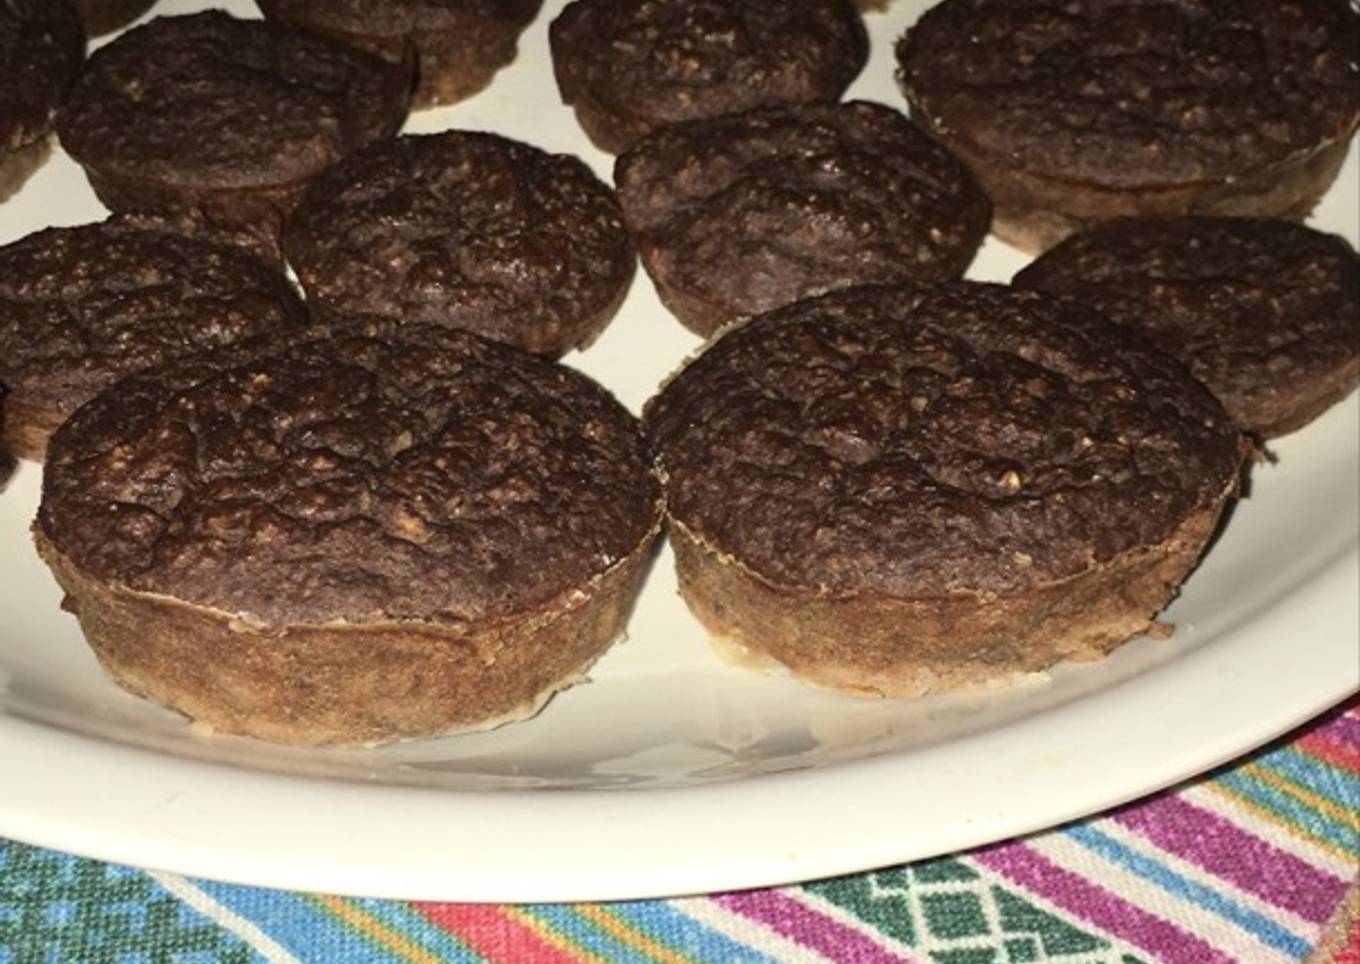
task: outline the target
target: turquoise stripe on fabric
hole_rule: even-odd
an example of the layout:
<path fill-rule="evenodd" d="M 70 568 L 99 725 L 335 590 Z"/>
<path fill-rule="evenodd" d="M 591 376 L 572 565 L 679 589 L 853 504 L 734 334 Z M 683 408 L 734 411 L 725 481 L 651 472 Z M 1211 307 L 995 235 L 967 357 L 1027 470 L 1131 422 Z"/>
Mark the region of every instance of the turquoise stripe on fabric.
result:
<path fill-rule="evenodd" d="M 1334 844 L 1349 853 L 1360 853 L 1360 839 L 1353 830 L 1319 812 L 1302 801 L 1238 770 L 1223 772 L 1215 779 L 1220 785 L 1263 806 L 1321 839 Z"/>
<path fill-rule="evenodd" d="M 655 964 L 654 958 L 613 937 L 583 916 L 573 908 L 566 905 L 536 904 L 522 907 L 521 911 L 537 920 L 549 925 L 581 946 L 615 964 Z"/>
<path fill-rule="evenodd" d="M 376 964 L 407 964 L 406 958 L 370 940 L 317 904 L 301 895 L 286 892 L 194 879 L 192 883 L 224 906 L 250 921 L 280 945 L 304 962 L 336 960 L 362 960 Z M 444 934 L 443 957 L 453 964 L 486 964 L 485 959 L 459 942 L 451 935 Z M 439 933 L 426 920 L 419 943 L 425 943 L 425 933 Z M 365 910 L 371 912 L 372 906 L 365 906 Z"/>
<path fill-rule="evenodd" d="M 678 901 L 627 901 L 609 905 L 609 910 L 648 936 L 700 962 L 719 961 L 735 964 L 780 964 L 777 960 L 762 953 L 750 946 L 736 941 L 687 915 L 684 910 L 685 905 L 701 898 Z"/>
<path fill-rule="evenodd" d="M 1289 780 L 1348 811 L 1354 812 L 1360 808 L 1360 781 L 1356 775 L 1340 769 L 1322 760 L 1306 755 L 1294 747 L 1270 755 L 1258 762 Z"/>
<path fill-rule="evenodd" d="M 1091 851 L 1160 887 L 1165 891 L 1234 924 L 1269 946 L 1301 959 L 1311 951 L 1311 944 L 1305 939 L 1282 927 L 1259 912 L 1244 906 L 1222 893 L 1184 876 L 1091 826 L 1078 824 L 1062 832 Z"/>
<path fill-rule="evenodd" d="M 296 894 L 193 878 L 188 881 L 225 907 L 251 922 L 286 950 L 304 961 L 315 961 L 317 954 L 328 951 L 341 960 L 341 953 L 354 953 L 361 945 L 366 949 L 372 946 L 313 903 Z M 377 964 L 396 960 L 373 949 L 372 960 Z"/>

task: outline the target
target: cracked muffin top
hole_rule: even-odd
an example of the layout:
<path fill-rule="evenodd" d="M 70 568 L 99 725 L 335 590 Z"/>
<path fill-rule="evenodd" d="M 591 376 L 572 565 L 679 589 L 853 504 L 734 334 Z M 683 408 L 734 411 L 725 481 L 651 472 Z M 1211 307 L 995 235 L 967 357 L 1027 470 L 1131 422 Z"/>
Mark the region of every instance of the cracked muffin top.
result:
<path fill-rule="evenodd" d="M 1216 181 L 1295 160 L 1299 154 L 1350 135 L 1360 118 L 1360 15 L 1344 0 L 947 0 L 928 10 L 898 43 L 899 76 L 907 97 L 926 124 L 946 138 L 1018 168 L 1121 189 Z"/>
<path fill-rule="evenodd" d="M 305 343 L 261 339 L 120 382 L 81 409 L 52 439 L 38 525 L 56 548 L 97 579 L 231 613 L 248 624 L 430 620 L 448 623 L 512 615 L 569 594 L 634 551 L 657 527 L 661 496 L 636 419 L 600 386 L 575 371 L 465 332 L 407 326 L 397 335 L 352 335 Z"/>
<path fill-rule="evenodd" d="M 1292 430 L 1319 413 L 1317 408 L 1352 390 L 1360 379 L 1360 257 L 1344 238 L 1278 219 L 1186 217 L 1117 219 L 1063 241 L 1017 274 L 1013 284 L 1083 301 L 1119 323 L 1140 331 L 1182 362 L 1211 389 L 1241 426 L 1268 436 Z"/>
<path fill-rule="evenodd" d="M 551 24 L 550 39 L 555 75 L 563 100 L 570 105 L 584 100 L 621 119 L 640 134 L 662 124 L 786 103 L 835 102 L 866 64 L 868 37 L 859 12 L 848 0 L 574 0 Z"/>
<path fill-rule="evenodd" d="M 237 19 L 219 10 L 190 15 L 156 18 L 115 38 L 92 55 L 57 122 L 61 144 L 80 164 L 137 181 L 220 188 L 250 188 L 304 181 L 364 145 L 395 133 L 404 118 L 410 92 L 412 63 L 396 66 L 337 42 L 266 21 Z"/>
<path fill-rule="evenodd" d="M 633 250 L 615 194 L 576 156 L 550 153 L 506 137 L 480 132 L 448 131 L 425 136 L 405 135 L 370 148 L 319 177 L 285 224 L 283 247 L 315 309 L 323 314 L 367 314 L 465 329 L 541 354 L 555 355 L 591 339 L 613 315 L 635 270 Z"/>
<path fill-rule="evenodd" d="M 636 237 L 645 266 L 662 287 L 671 287 L 709 306 L 701 333 L 710 333 L 722 322 L 854 283 L 951 279 L 963 274 L 987 231 L 992 208 L 980 185 L 959 160 L 895 109 L 858 100 L 838 105 L 794 105 L 688 122 L 659 129 L 619 157 L 614 177 L 628 224 Z"/>
<path fill-rule="evenodd" d="M 85 225 L 44 229 L 0 248 L 0 377 L 27 406 L 69 411 L 118 378 L 202 350 L 281 329 L 297 329 L 307 323 L 306 308 L 280 269 L 262 260 L 270 253 L 259 249 L 253 236 L 218 230 L 189 213 L 173 216 L 128 214 Z"/>
<path fill-rule="evenodd" d="M 832 594 L 865 591 L 900 597 L 931 597 L 956 592 L 1021 592 L 1086 571 L 1125 551 L 1162 542 L 1190 515 L 1217 504 L 1234 485 L 1242 456 L 1240 437 L 1220 406 L 1179 364 L 1087 307 L 1031 292 L 967 282 L 933 286 L 864 286 L 798 302 L 753 319 L 721 337 L 668 384 L 643 415 L 667 484 L 668 512 L 701 540 L 774 584 Z"/>

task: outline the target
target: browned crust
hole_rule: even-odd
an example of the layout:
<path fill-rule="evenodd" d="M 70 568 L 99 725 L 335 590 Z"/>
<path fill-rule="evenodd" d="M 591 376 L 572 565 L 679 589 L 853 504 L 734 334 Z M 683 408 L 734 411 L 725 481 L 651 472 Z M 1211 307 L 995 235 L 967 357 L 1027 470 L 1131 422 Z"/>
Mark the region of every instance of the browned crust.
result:
<path fill-rule="evenodd" d="M 865 594 L 836 596 L 775 586 L 671 518 L 669 525 L 681 596 L 714 640 L 733 640 L 746 650 L 771 658 L 811 685 L 855 696 L 902 698 L 1003 684 L 1021 674 L 1037 672 L 1065 660 L 1094 660 L 1102 657 L 1133 636 L 1168 632 L 1155 618 L 1195 564 L 1214 529 L 1228 496 L 1188 518 L 1164 542 L 1127 551 L 1078 575 L 1017 595 L 958 594 L 933 598 L 898 598 Z"/>
<path fill-rule="evenodd" d="M 591 664 L 621 635 L 650 560 L 655 527 L 636 550 L 603 573 L 542 607 L 485 623 L 453 625 L 413 621 L 365 625 L 339 624 L 250 627 L 221 611 L 97 581 L 52 545 L 35 525 L 34 542 L 66 594 L 64 607 L 75 613 L 86 638 L 105 670 L 124 688 L 180 712 L 215 731 L 293 745 L 367 744 L 486 728 L 533 715 L 554 692 L 580 680 Z"/>
<path fill-rule="evenodd" d="M 1337 177 L 1346 156 L 1351 130 L 1340 138 L 1249 176 L 1229 181 L 1191 183 L 1142 190 L 1107 188 L 1019 169 L 999 162 L 933 127 L 932 132 L 952 149 L 976 175 L 994 204 L 992 232 L 1003 241 L 1027 253 L 1038 255 L 1067 237 L 1101 221 L 1124 216 L 1150 216 L 1209 215 L 1273 217 L 1303 220 Z M 930 119 L 917 107 L 912 117 L 927 125 Z"/>

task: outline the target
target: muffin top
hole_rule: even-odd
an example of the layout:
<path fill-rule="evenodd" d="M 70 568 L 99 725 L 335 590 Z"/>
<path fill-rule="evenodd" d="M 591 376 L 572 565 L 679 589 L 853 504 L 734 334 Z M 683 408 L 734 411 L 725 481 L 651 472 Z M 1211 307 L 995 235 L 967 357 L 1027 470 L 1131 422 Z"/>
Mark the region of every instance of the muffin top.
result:
<path fill-rule="evenodd" d="M 897 111 L 867 101 L 833 105 L 799 105 L 758 110 L 660 128 L 618 158 L 614 173 L 625 215 L 649 270 L 660 280 L 714 304 L 718 320 L 755 313 L 848 284 L 900 280 L 942 280 L 962 275 L 986 232 L 992 207 L 975 179 L 956 158 Z"/>
<path fill-rule="evenodd" d="M 371 141 L 394 134 L 404 118 L 412 81 L 412 62 L 395 66 L 339 43 L 267 21 L 236 19 L 218 10 L 191 15 L 158 18 L 120 35 L 93 54 L 57 121 L 61 143 L 78 161 L 121 176 L 176 185 L 241 189 L 303 181 Z"/>
<path fill-rule="evenodd" d="M 925 13 L 897 45 L 900 79 L 914 112 L 942 136 L 1015 166 L 1117 188 L 1135 188 L 1218 180 L 1298 158 L 1297 154 L 1349 136 L 1360 118 L 1360 16 L 1346 0 L 1140 0 L 945 0 Z"/>
<path fill-rule="evenodd" d="M 862 68 L 867 58 L 868 40 L 860 14 L 848 0 L 574 0 L 551 25 L 550 38 L 558 85 L 565 101 L 572 104 L 582 92 L 613 113 L 646 120 L 654 125 L 783 103 L 835 101 Z"/>
<path fill-rule="evenodd" d="M 1348 364 L 1360 379 L 1360 257 L 1345 239 L 1280 219 L 1187 217 L 1118 219 L 1064 241 L 1017 274 L 1013 283 L 1084 301 L 1119 323 L 1138 329 L 1180 360 L 1214 393 L 1243 428 L 1268 435 L 1296 427 L 1285 397 Z"/>
<path fill-rule="evenodd" d="M 0 5 L 0 152 L 17 149 L 47 134 L 51 129 L 53 116 L 81 68 L 85 50 L 85 36 L 76 10 L 65 0 L 4 0 Z"/>
<path fill-rule="evenodd" d="M 259 339 L 120 382 L 82 408 L 53 436 L 38 523 L 53 546 L 94 578 L 224 611 L 249 624 L 431 620 L 450 624 L 522 613 L 580 588 L 637 549 L 658 524 L 660 494 L 636 420 L 600 386 L 572 370 L 464 332 L 406 326 L 382 337 L 354 335 L 303 343 Z"/>
<path fill-rule="evenodd" d="M 1191 514 L 1217 505 L 1234 484 L 1242 457 L 1240 437 L 1217 402 L 1180 365 L 1086 307 L 1032 292 L 965 281 L 936 286 L 864 286 L 798 302 L 756 318 L 720 338 L 667 385 L 645 410 L 644 423 L 658 450 L 671 515 L 707 544 L 775 585 L 835 595 L 867 592 L 910 599 L 957 593 L 1015 593 L 1078 574 L 1125 551 L 1162 542 Z"/>
<path fill-rule="evenodd" d="M 41 230 L 0 248 L 0 380 L 23 394 L 28 404 L 69 411 L 121 376 L 164 363 L 193 352 L 280 329 L 300 328 L 307 322 L 307 310 L 283 274 L 248 250 L 227 242 L 190 213 L 177 216 L 117 215 L 98 223 Z M 233 241 L 250 245 L 252 238 L 225 235 Z"/>
<path fill-rule="evenodd" d="M 616 197 L 578 157 L 547 153 L 523 143 L 488 133 L 451 131 L 425 136 L 404 136 L 376 145 L 319 177 L 285 225 L 284 249 L 315 307 L 325 313 L 364 313 L 462 328 L 542 354 L 559 354 L 594 333 L 623 295 L 634 271 L 633 251 Z"/>

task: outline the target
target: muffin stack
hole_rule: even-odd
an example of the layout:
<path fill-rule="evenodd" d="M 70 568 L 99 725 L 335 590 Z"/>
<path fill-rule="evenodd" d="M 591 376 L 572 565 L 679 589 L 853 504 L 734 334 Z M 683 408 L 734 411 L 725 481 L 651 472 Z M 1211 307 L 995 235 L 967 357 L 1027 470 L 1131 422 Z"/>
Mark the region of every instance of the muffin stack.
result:
<path fill-rule="evenodd" d="M 0 16 L 0 65 L 44 51 L 44 74 L 5 144 L 17 156 L 54 130 L 112 217 L 37 231 L 0 248 L 0 372 L 9 449 L 46 464 L 34 538 L 96 655 L 115 681 L 214 730 L 292 744 L 370 743 L 483 728 L 531 716 L 622 636 L 665 519 L 685 602 L 725 656 L 852 695 L 900 698 L 1003 683 L 1062 661 L 1098 659 L 1136 634 L 1169 635 L 1158 615 L 1199 561 L 1264 440 L 1300 429 L 1360 384 L 1360 259 L 1347 241 L 1296 223 L 1334 179 L 1360 117 L 1354 50 L 1360 17 L 1343 2 L 1140 4 L 1103 23 L 1093 2 L 945 0 L 896 37 L 897 74 L 913 117 L 872 99 L 842 99 L 870 60 L 865 15 L 849 0 L 574 0 L 541 17 L 537 0 L 350 3 L 261 0 L 262 20 L 214 10 L 159 16 L 114 37 L 79 70 L 81 44 L 116 12 L 22 3 Z M 612 330 L 638 255 L 666 312 L 708 342 L 632 413 L 604 386 L 553 360 L 606 339 L 625 365 L 647 353 L 663 311 Z M 428 106 L 533 94 L 511 62 L 530 46 L 580 126 L 583 158 L 458 124 Z M 1007 286 L 962 280 L 989 232 L 1042 255 Z"/>

